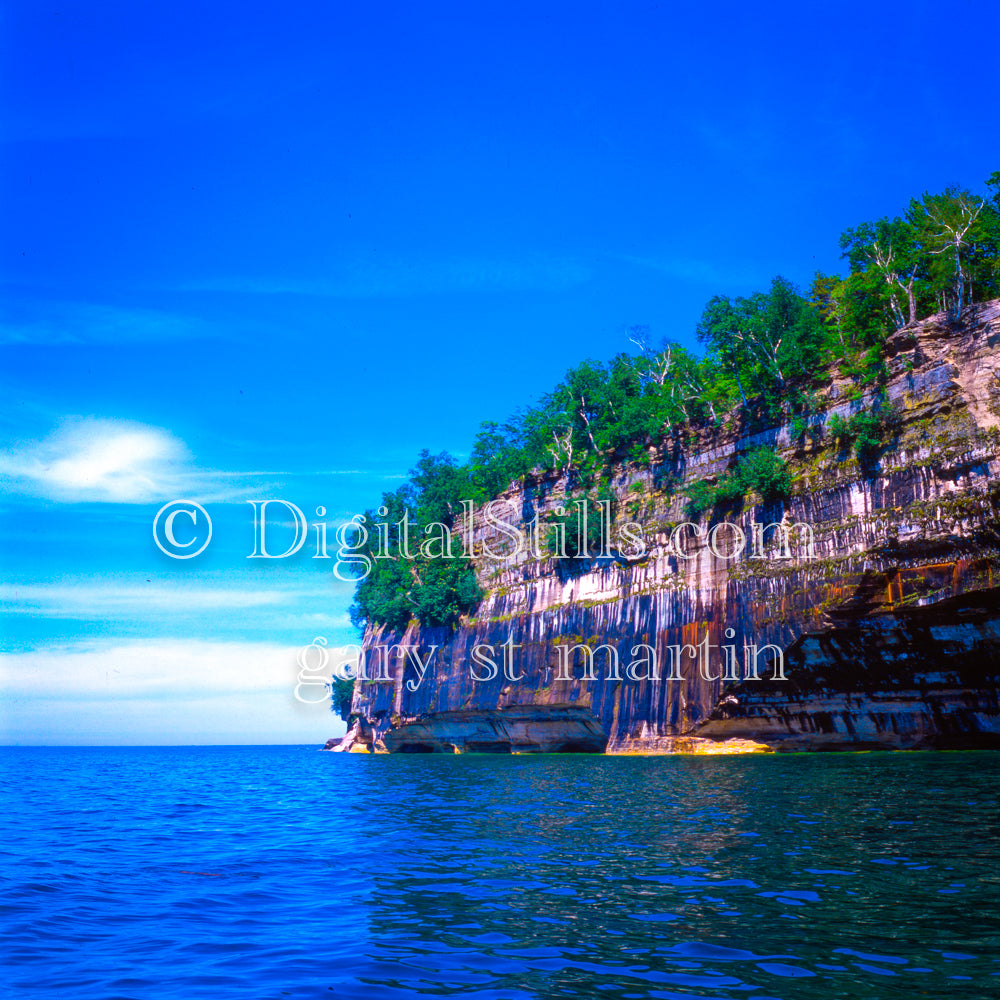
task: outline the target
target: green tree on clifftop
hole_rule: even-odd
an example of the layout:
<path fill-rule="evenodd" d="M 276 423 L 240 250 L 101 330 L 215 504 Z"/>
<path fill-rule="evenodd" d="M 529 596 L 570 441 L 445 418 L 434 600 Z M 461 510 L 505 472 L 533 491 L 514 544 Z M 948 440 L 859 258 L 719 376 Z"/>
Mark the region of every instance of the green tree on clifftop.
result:
<path fill-rule="evenodd" d="M 609 362 L 587 359 L 570 368 L 550 392 L 503 423 L 484 422 L 464 465 L 448 455 L 422 451 L 406 485 L 383 496 L 381 509 L 366 512 L 367 524 L 397 524 L 406 514 L 411 525 L 411 551 L 404 553 L 394 532 L 384 553 L 373 529 L 365 551 L 373 563 L 369 576 L 358 583 L 352 614 L 357 623 L 383 623 L 402 630 L 415 616 L 422 624 L 447 625 L 475 609 L 481 593 L 468 559 L 434 558 L 418 548 L 427 531 L 440 535 L 454 527 L 464 500 L 484 503 L 536 468 L 564 472 L 574 488 L 607 490 L 609 468 L 627 461 L 645 465 L 666 440 L 681 450 L 695 428 L 734 420 L 744 430 L 754 422 L 771 426 L 795 414 L 803 438 L 815 383 L 833 372 L 853 382 L 850 391 L 855 399 L 879 386 L 887 376 L 885 342 L 895 330 L 941 310 L 957 317 L 967 305 L 1000 296 L 1000 170 L 988 178 L 986 198 L 957 187 L 911 200 L 904 213 L 863 222 L 842 233 L 839 247 L 848 269 L 845 275 L 816 274 L 807 298 L 786 278 L 774 277 L 768 289 L 744 296 L 715 295 L 706 303 L 695 332 L 706 353 L 701 358 L 671 339 L 653 346 L 646 327 L 628 329 L 635 352 L 616 354 Z M 786 496 L 791 486 L 786 467 L 772 450 L 750 452 L 715 484 L 699 482 L 688 484 L 689 508 L 701 512 L 752 493 L 771 500 Z M 842 437 L 853 442 L 858 461 L 871 466 L 892 426 L 884 412 L 852 417 Z"/>

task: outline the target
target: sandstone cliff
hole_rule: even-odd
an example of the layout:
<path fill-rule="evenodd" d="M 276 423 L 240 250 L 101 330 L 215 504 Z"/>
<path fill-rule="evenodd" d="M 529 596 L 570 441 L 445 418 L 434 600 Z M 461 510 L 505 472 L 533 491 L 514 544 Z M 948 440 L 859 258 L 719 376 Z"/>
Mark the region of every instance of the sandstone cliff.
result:
<path fill-rule="evenodd" d="M 758 747 L 781 749 L 1000 746 L 1000 555 L 1000 301 L 968 309 L 959 324 L 942 314 L 895 333 L 888 344 L 888 394 L 898 418 L 884 449 L 865 466 L 825 428 L 834 414 L 848 416 L 873 406 L 873 395 L 836 374 L 817 387 L 822 405 L 809 434 L 795 440 L 788 424 L 748 435 L 733 416 L 721 430 L 688 432 L 652 449 L 650 466 L 617 465 L 611 486 L 619 501 L 615 524 L 638 522 L 649 551 L 588 560 L 537 559 L 529 553 L 488 558 L 482 548 L 510 552 L 510 539 L 476 514 L 476 573 L 488 593 L 476 615 L 455 630 L 411 627 L 402 634 L 369 627 L 364 638 L 365 654 L 398 642 L 419 649 L 429 666 L 421 682 L 413 662 L 393 662 L 390 681 L 355 683 L 352 727 L 339 749 L 400 752 L 525 751 L 661 752 Z M 753 538 L 753 524 L 811 525 L 814 549 L 798 544 L 782 559 L 774 529 L 761 550 L 723 559 L 688 528 L 684 558 L 669 545 L 677 525 L 686 520 L 683 484 L 719 476 L 740 454 L 762 445 L 775 447 L 796 477 L 790 499 L 714 513 L 701 528 L 727 519 Z M 555 508 L 576 485 L 562 472 L 549 470 L 504 494 L 524 523 Z M 707 639 L 711 647 L 731 646 L 740 660 L 739 681 L 719 651 L 706 668 L 684 653 L 681 680 L 669 679 L 673 646 L 696 646 Z M 561 679 L 559 645 L 614 645 L 622 657 L 621 680 L 609 676 L 600 653 L 591 676 L 579 648 Z M 520 646 L 510 657 L 515 677 L 475 680 L 473 648 L 492 643 L 498 656 L 508 640 Z M 744 646 L 771 644 L 784 652 L 784 681 L 762 667 L 759 680 L 744 676 Z M 660 678 L 629 679 L 624 670 L 639 643 L 656 650 Z"/>

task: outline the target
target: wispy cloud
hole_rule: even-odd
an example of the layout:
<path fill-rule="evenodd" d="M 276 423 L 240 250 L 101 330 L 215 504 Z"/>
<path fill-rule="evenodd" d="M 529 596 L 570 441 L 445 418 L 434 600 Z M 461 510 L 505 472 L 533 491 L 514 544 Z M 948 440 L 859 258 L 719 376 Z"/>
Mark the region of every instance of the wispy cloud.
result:
<path fill-rule="evenodd" d="M 192 477 L 187 450 L 181 441 L 165 430 L 137 423 L 99 418 L 70 418 L 43 440 L 24 444 L 0 456 L 0 484 L 11 490 L 67 501 L 145 502 L 166 495 L 177 495 L 182 482 Z"/>
<path fill-rule="evenodd" d="M 292 691 L 300 668 L 296 661 L 300 648 L 274 644 L 188 640 L 159 640 L 124 644 L 59 647 L 19 653 L 0 654 L 0 677 L 7 695 L 25 697 L 69 696 L 115 698 L 146 696 L 181 696 L 235 693 L 242 691 Z M 328 649 L 329 670 L 322 675 L 328 678 L 335 664 L 345 655 L 342 647 Z"/>
<path fill-rule="evenodd" d="M 591 269 L 579 261 L 542 258 L 511 261 L 457 257 L 438 260 L 409 260 L 389 258 L 352 263 L 332 270 L 329 274 L 311 278 L 287 277 L 232 277 L 193 281 L 184 285 L 184 289 L 267 295 L 283 294 L 344 298 L 395 297 L 443 293 L 539 290 L 560 291 L 579 285 L 591 277 Z"/>
<path fill-rule="evenodd" d="M 342 648 L 329 649 L 328 669 L 304 672 L 297 660 L 298 648 L 270 644 L 180 641 L 59 647 L 29 652 L 0 655 L 0 679 L 6 694 L 2 705 L 4 742 L 41 743 L 220 743 L 321 742 L 345 728 L 333 715 L 321 681 L 331 675 L 334 663 L 349 662 L 351 654 Z"/>
<path fill-rule="evenodd" d="M 109 585 L 15 584 L 0 584 L 0 602 L 5 610 L 47 617 L 68 618 L 100 616 L 101 618 L 192 611 L 236 610 L 288 604 L 305 596 L 302 590 L 248 590 L 213 588 L 188 588 L 153 585 L 145 587 L 117 587 Z"/>
<path fill-rule="evenodd" d="M 134 422 L 108 418 L 68 417 L 45 439 L 20 443 L 0 455 L 0 484 L 6 491 L 68 502 L 143 503 L 195 495 L 204 500 L 222 501 L 239 497 L 241 480 L 258 488 L 267 485 L 261 479 L 278 473 L 202 470 L 193 465 L 187 447 L 166 429 Z"/>
<path fill-rule="evenodd" d="M 200 319 L 146 309 L 131 309 L 88 303 L 21 303 L 17 315 L 0 320 L 0 344 L 33 344 L 48 345 L 90 343 L 116 344 L 166 340 L 207 335 L 212 332 L 206 323 Z"/>
<path fill-rule="evenodd" d="M 203 502 L 237 502 L 277 488 L 276 483 L 298 477 L 339 476 L 383 480 L 405 479 L 407 475 L 378 468 L 359 469 L 259 470 L 240 471 L 198 468 L 184 443 L 166 429 L 121 419 L 65 416 L 50 434 L 39 440 L 19 441 L 0 454 L 0 487 L 7 492 L 65 502 L 145 503 L 192 496 Z"/>

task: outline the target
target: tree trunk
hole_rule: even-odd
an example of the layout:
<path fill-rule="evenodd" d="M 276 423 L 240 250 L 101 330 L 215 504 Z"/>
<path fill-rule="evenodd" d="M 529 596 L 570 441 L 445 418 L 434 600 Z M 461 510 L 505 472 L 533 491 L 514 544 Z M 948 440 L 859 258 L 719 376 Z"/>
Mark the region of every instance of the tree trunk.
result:
<path fill-rule="evenodd" d="M 962 299 L 964 279 L 961 265 L 960 254 L 960 245 L 957 238 L 955 244 L 956 280 L 956 318 L 960 317 L 962 310 L 963 303 Z"/>
<path fill-rule="evenodd" d="M 744 406 L 748 405 L 748 401 L 741 382 L 738 372 L 734 365 L 734 375 Z"/>

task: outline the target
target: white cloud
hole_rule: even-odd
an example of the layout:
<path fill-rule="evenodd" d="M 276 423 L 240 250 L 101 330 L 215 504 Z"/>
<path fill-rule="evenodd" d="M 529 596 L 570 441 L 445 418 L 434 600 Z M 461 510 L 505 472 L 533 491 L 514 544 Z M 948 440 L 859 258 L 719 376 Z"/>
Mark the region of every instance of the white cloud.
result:
<path fill-rule="evenodd" d="M 181 640 L 116 645 L 63 647 L 0 656 L 0 680 L 6 693 L 2 705 L 2 740 L 8 743 L 43 744 L 92 743 L 96 744 L 257 743 L 318 743 L 344 731 L 344 724 L 333 715 L 319 677 L 330 675 L 333 665 L 346 658 L 343 649 L 329 649 L 328 669 L 317 672 L 318 661 L 310 659 L 310 673 L 304 673 L 297 661 L 298 648 L 267 644 L 206 642 Z M 300 680 L 306 681 L 298 688 L 302 701 L 294 696 Z"/>
<path fill-rule="evenodd" d="M 8 610 L 48 617 L 69 618 L 84 616 L 117 617 L 128 615 L 193 611 L 235 610 L 290 603 L 305 596 L 302 590 L 254 590 L 166 587 L 155 585 L 144 587 L 118 587 L 107 585 L 82 585 L 44 584 L 38 585 L 0 584 L 0 600 Z M 330 592 L 324 591 L 322 595 L 328 597 Z"/>
<path fill-rule="evenodd" d="M 176 485 L 178 476 L 187 471 L 188 453 L 182 442 L 165 430 L 136 423 L 96 418 L 69 419 L 42 441 L 29 443 L 0 456 L 0 483 L 27 492 L 64 500 L 103 500 L 115 502 L 143 502 L 171 492 L 168 484 Z"/>
<path fill-rule="evenodd" d="M 170 586 L 151 583 L 145 586 L 121 585 L 105 581 L 97 583 L 23 583 L 0 584 L 0 612 L 33 618 L 66 621 L 144 623 L 145 628 L 170 635 L 192 635 L 192 629 L 208 628 L 217 636 L 222 628 L 239 635 L 251 619 L 259 634 L 275 633 L 301 635 L 306 642 L 316 635 L 347 635 L 355 631 L 347 611 L 327 610 L 331 604 L 342 606 L 349 598 L 350 585 L 303 586 L 290 580 L 283 589 L 255 589 L 241 585 L 225 587 Z M 251 616 L 241 613 L 254 609 Z"/>
<path fill-rule="evenodd" d="M 91 417 L 67 417 L 50 435 L 39 441 L 25 442 L 0 455 L 0 483 L 6 490 L 66 502 L 89 502 L 140 503 L 181 498 L 194 494 L 202 500 L 224 500 L 238 495 L 239 479 L 251 480 L 266 473 L 224 473 L 194 468 L 185 444 L 165 429 L 130 421 Z"/>

